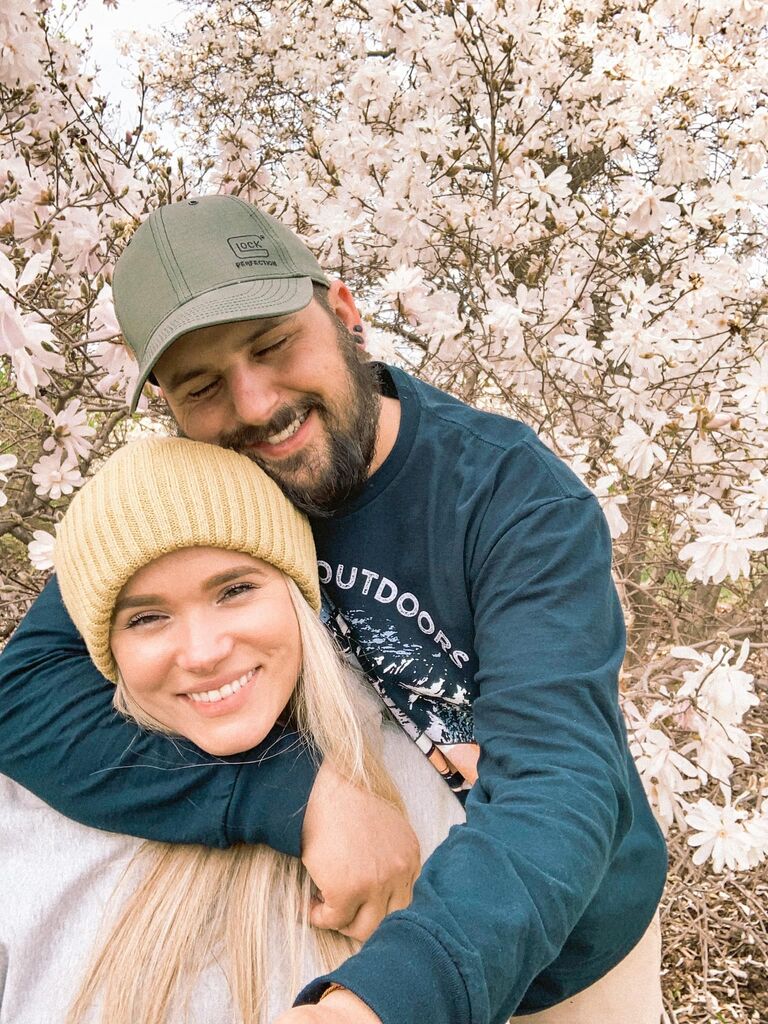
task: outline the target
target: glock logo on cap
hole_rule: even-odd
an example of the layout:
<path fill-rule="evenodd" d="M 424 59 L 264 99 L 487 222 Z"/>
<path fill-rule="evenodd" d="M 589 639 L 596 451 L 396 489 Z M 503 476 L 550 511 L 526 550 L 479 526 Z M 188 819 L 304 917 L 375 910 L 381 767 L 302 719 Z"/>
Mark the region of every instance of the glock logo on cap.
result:
<path fill-rule="evenodd" d="M 270 251 L 263 244 L 263 236 L 257 235 L 246 235 L 233 237 L 228 239 L 228 243 L 233 252 L 238 259 L 249 258 L 270 258 Z"/>

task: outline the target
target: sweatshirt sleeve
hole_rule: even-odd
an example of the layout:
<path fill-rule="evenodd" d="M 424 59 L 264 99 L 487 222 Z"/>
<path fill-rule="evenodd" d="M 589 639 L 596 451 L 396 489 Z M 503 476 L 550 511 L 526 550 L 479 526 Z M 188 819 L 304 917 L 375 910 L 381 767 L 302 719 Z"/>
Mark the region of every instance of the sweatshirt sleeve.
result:
<path fill-rule="evenodd" d="M 266 844 L 280 851 L 298 856 L 304 809 L 316 774 L 315 756 L 295 733 L 277 726 L 257 748 L 235 757 L 213 758 L 186 740 L 145 732 L 116 713 L 111 705 L 115 687 L 99 674 L 65 609 L 55 577 L 50 580 L 0 656 L 0 770 L 65 815 L 92 827 L 154 840 L 224 847 L 239 841 Z"/>
<path fill-rule="evenodd" d="M 389 916 L 358 953 L 332 974 L 313 982 L 299 997 L 299 1003 L 314 1002 L 330 981 L 340 983 L 361 997 L 386 1024 L 501 1024 L 515 1011 L 532 980 L 555 959 L 591 900 L 632 819 L 627 774 L 626 739 L 617 700 L 617 677 L 624 650 L 623 620 L 611 576 L 610 538 L 597 500 L 586 493 L 562 495 L 518 510 L 512 520 L 488 510 L 472 559 L 469 589 L 474 610 L 478 694 L 474 703 L 476 736 L 481 748 L 478 780 L 467 799 L 467 824 L 454 829 L 425 865 L 409 909 Z"/>

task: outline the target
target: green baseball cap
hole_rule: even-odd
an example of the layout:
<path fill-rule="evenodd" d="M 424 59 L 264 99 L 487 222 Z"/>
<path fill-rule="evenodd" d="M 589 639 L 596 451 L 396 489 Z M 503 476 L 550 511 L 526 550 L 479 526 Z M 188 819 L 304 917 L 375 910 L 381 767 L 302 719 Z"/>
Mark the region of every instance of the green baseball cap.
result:
<path fill-rule="evenodd" d="M 133 411 L 158 359 L 181 335 L 202 327 L 238 321 L 287 315 L 307 306 L 312 298 L 313 281 L 328 286 L 329 282 L 313 255 L 290 229 L 236 196 L 211 195 L 162 206 L 150 214 L 136 231 L 116 265 L 113 278 L 113 292 L 116 314 L 125 340 L 139 362 L 139 374 L 129 407 Z"/>

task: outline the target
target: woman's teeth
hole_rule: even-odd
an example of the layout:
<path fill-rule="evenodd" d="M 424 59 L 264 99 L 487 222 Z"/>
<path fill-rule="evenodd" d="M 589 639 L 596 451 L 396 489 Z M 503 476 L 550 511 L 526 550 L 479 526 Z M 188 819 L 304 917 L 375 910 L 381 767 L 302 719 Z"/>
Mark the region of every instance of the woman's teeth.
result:
<path fill-rule="evenodd" d="M 294 434 L 307 418 L 308 412 L 306 412 L 301 415 L 296 417 L 283 431 L 272 435 L 267 438 L 267 444 L 276 445 L 286 440 Z"/>
<path fill-rule="evenodd" d="M 233 682 L 225 684 L 219 689 L 187 694 L 194 702 L 201 702 L 206 703 L 219 701 L 237 692 L 248 683 L 254 674 L 255 669 L 251 669 Z"/>

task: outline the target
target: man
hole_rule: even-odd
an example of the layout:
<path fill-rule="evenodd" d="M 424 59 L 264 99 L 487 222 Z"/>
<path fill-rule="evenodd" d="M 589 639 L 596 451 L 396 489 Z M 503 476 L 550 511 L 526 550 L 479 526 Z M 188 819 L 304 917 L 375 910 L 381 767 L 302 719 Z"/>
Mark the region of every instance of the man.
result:
<path fill-rule="evenodd" d="M 277 734 L 234 779 L 205 766 L 178 772 L 181 758 L 156 738 L 145 737 L 127 755 L 132 772 L 108 772 L 127 727 L 105 717 L 109 686 L 85 675 L 83 651 L 50 584 L 3 654 L 3 770 L 62 810 L 103 828 L 155 837 L 222 844 L 238 837 L 297 853 L 300 829 L 302 856 L 324 897 L 314 921 L 368 940 L 359 954 L 306 989 L 284 1023 L 500 1024 L 514 1012 L 557 1023 L 656 1024 L 660 1015 L 657 948 L 650 927 L 663 885 L 666 854 L 627 748 L 615 685 L 623 651 L 623 623 L 611 579 L 608 531 L 593 495 L 522 424 L 473 410 L 395 369 L 364 364 L 353 341 L 363 328 L 353 297 L 344 284 L 328 282 L 315 260 L 291 232 L 235 197 L 217 196 L 161 207 L 142 225 L 118 263 L 113 284 L 118 319 L 141 368 L 137 390 L 153 374 L 183 434 L 236 449 L 257 460 L 311 517 L 331 615 L 397 719 L 452 778 L 475 779 L 474 744 L 480 744 L 478 775 L 466 798 L 467 824 L 454 830 L 423 869 L 408 910 L 410 858 L 402 831 L 391 839 L 403 851 L 399 885 L 390 870 L 385 906 L 366 897 L 356 876 L 361 833 L 375 831 L 374 870 L 385 864 L 391 821 L 381 823 L 324 767 L 315 778 L 310 753 L 292 749 L 291 736 Z M 70 739 L 72 760 L 51 777 L 50 734 Z"/>

